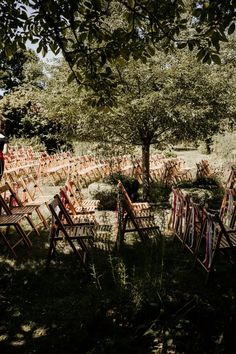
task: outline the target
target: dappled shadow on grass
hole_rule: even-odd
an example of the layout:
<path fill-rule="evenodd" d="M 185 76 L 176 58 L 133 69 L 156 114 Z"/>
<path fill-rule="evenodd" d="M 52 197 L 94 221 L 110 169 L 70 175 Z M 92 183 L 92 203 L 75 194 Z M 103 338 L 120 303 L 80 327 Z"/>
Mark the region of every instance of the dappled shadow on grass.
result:
<path fill-rule="evenodd" d="M 18 248 L 18 256 L 16 261 L 9 257 L 1 257 L 0 262 L 1 300 L 0 351 L 6 353 L 24 353 L 49 351 L 67 353 L 66 348 L 68 345 L 72 353 L 74 345 L 78 349 L 77 344 L 83 341 L 83 337 L 88 338 L 88 335 L 83 327 L 83 319 L 81 316 L 81 311 L 86 319 L 86 303 L 83 298 L 82 304 L 79 294 L 83 294 L 84 284 L 87 280 L 86 276 L 75 260 L 74 256 L 70 254 L 66 255 L 59 255 L 57 260 L 53 262 L 51 268 L 46 273 L 45 268 L 48 246 L 47 235 L 42 234 L 40 239 L 34 240 L 32 249 L 22 248 Z M 88 295 L 88 307 L 91 300 Z M 80 334 L 78 338 L 78 329 Z"/>
<path fill-rule="evenodd" d="M 230 335 L 231 329 L 236 319 L 235 304 L 236 285 L 235 274 L 236 268 L 234 264 L 229 264 L 223 256 L 218 257 L 214 271 L 208 285 L 205 284 L 206 273 L 199 265 L 193 266 L 193 256 L 185 250 L 182 249 L 178 241 L 169 240 L 166 245 L 165 252 L 165 259 L 163 287 L 165 294 L 165 304 L 163 313 L 161 317 L 161 321 L 156 322 L 153 327 L 155 339 L 159 334 L 163 344 L 167 350 L 171 348 L 181 353 L 229 353 L 230 346 L 236 344 L 234 335 Z M 163 331 L 160 331 L 160 324 Z"/>
<path fill-rule="evenodd" d="M 236 318 L 235 299 L 236 284 L 234 267 L 226 262 L 224 258 L 220 257 L 215 271 L 208 286 L 204 283 L 205 275 L 200 266 L 193 267 L 193 256 L 180 247 L 180 243 L 173 239 L 155 238 L 144 246 L 136 237 L 132 242 L 127 239 L 119 254 L 96 248 L 92 255 L 89 275 L 84 272 L 78 264 L 73 254 L 60 254 L 52 263 L 48 272 L 44 272 L 48 247 L 47 233 L 43 233 L 39 239 L 34 239 L 33 249 L 19 248 L 16 261 L 7 256 L 0 258 L 0 280 L 1 284 L 0 301 L 0 353 L 41 353 L 45 352 L 62 353 L 99 353 L 104 354 L 119 353 L 226 353 L 230 345 L 234 344 L 233 326 Z"/>

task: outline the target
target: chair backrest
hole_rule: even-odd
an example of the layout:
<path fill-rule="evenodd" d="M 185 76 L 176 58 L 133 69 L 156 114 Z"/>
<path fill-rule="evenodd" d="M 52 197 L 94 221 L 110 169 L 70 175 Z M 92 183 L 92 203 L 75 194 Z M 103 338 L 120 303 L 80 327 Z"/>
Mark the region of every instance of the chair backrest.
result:
<path fill-rule="evenodd" d="M 57 193 L 54 197 L 54 198 L 48 205 L 52 215 L 52 221 L 61 226 L 62 226 L 62 220 L 64 220 L 65 221 L 67 225 L 73 226 L 74 225 L 73 221 L 65 207 L 59 195 Z"/>
<path fill-rule="evenodd" d="M 119 223 L 118 230 L 118 234 L 117 239 L 120 244 L 123 240 L 123 236 L 125 231 L 124 226 L 124 211 L 126 211 L 126 216 L 128 216 L 133 224 L 135 229 L 138 233 L 140 237 L 141 241 L 145 241 L 146 237 L 142 227 L 138 221 L 138 219 L 134 209 L 134 207 L 121 181 L 119 179 L 118 184 L 118 225 Z M 119 196 L 121 192 L 121 199 Z"/>
<path fill-rule="evenodd" d="M 219 214 L 222 221 L 226 226 L 233 228 L 235 223 L 236 210 L 234 209 L 236 208 L 235 191 L 234 189 L 226 188 L 225 191 L 222 201 Z"/>
<path fill-rule="evenodd" d="M 203 223 L 204 221 L 205 210 L 201 205 L 194 202 L 193 202 L 190 197 L 189 209 L 188 218 L 184 236 L 183 239 L 183 245 L 189 249 L 192 253 L 196 253 L 195 252 L 201 232 Z"/>
<path fill-rule="evenodd" d="M 226 183 L 226 188 L 233 189 L 235 185 L 236 177 L 236 167 L 234 164 L 231 168 L 231 171 L 229 175 L 228 179 Z"/>
<path fill-rule="evenodd" d="M 70 212 L 74 215 L 77 215 L 76 209 L 73 201 L 70 197 L 65 188 L 61 187 L 63 188 L 60 188 L 60 199 L 63 204 L 63 205 L 67 212 L 69 211 Z"/>
<path fill-rule="evenodd" d="M 211 271 L 213 266 L 213 262 L 215 259 L 215 254 L 220 248 L 223 249 L 229 248 L 233 249 L 234 247 L 229 235 L 225 227 L 220 218 L 218 213 L 213 214 L 205 210 L 204 213 L 204 218 L 202 226 L 201 234 L 196 249 L 196 260 L 204 267 L 207 272 Z"/>
<path fill-rule="evenodd" d="M 189 209 L 189 205 L 190 199 L 188 195 L 184 195 L 178 188 L 174 188 L 172 189 L 173 195 L 172 210 L 170 223 L 169 224 L 174 231 L 180 219 L 184 219 L 185 221 L 187 220 L 187 216 Z"/>
<path fill-rule="evenodd" d="M 12 214 L 10 206 L 11 207 L 15 202 L 18 203 L 16 204 L 21 206 L 21 204 L 19 204 L 19 200 L 18 200 L 17 196 L 8 183 L 6 182 L 5 184 L 0 187 L 0 203 L 1 207 L 7 215 L 11 215 Z"/>
<path fill-rule="evenodd" d="M 124 186 L 120 180 L 118 182 L 118 188 L 121 192 L 126 203 L 132 210 L 133 208 L 132 202 Z"/>

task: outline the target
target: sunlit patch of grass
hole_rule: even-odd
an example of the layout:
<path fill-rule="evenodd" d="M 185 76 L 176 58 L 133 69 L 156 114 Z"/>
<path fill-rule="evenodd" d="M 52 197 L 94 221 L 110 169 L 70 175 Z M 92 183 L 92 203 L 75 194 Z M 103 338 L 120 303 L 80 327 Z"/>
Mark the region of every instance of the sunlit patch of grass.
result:
<path fill-rule="evenodd" d="M 47 329 L 43 327 L 39 327 L 35 329 L 32 335 L 32 338 L 40 338 L 38 337 L 46 336 L 47 334 Z"/>
<path fill-rule="evenodd" d="M 35 324 L 31 325 L 33 324 L 22 324 L 21 326 L 21 330 L 24 332 L 28 333 L 28 332 L 32 331 Z"/>
<path fill-rule="evenodd" d="M 12 346 L 17 347 L 15 346 L 19 347 L 17 346 L 23 346 L 25 344 L 25 340 L 13 340 L 15 341 L 11 341 L 10 344 Z"/>
<path fill-rule="evenodd" d="M 8 340 L 8 335 L 7 334 L 3 334 L 1 335 L 0 336 L 0 342 L 2 342 Z"/>
<path fill-rule="evenodd" d="M 12 312 L 12 317 L 20 317 L 21 315 L 21 313 L 19 309 L 17 307 L 13 313 Z"/>
<path fill-rule="evenodd" d="M 9 266 L 13 268 L 16 266 L 16 260 L 12 258 L 8 258 L 5 256 L 0 256 L 0 264 L 4 265 L 4 264 Z"/>

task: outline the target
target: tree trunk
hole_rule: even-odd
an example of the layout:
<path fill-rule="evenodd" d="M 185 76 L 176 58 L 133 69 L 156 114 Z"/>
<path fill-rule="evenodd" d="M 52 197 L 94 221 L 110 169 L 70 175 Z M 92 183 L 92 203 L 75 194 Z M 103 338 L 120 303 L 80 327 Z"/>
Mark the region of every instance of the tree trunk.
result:
<path fill-rule="evenodd" d="M 148 143 L 143 143 L 142 148 L 142 175 L 143 193 L 143 197 L 144 201 L 149 201 L 150 193 L 150 144 Z"/>

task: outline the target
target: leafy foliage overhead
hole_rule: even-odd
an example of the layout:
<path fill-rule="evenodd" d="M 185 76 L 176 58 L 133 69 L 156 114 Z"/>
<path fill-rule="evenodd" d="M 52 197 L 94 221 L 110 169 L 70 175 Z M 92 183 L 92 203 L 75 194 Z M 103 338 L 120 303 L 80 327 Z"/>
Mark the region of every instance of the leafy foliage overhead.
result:
<path fill-rule="evenodd" d="M 24 50 L 17 50 L 11 58 L 7 57 L 5 51 L 1 49 L 0 54 L 0 89 L 8 92 L 27 82 L 31 82 L 35 81 L 34 84 L 40 86 L 40 82 L 39 77 L 42 72 L 42 64 L 40 68 L 39 58 L 36 55 L 32 50 L 22 51 Z M 27 66 L 29 69 L 31 66 L 31 70 L 26 70 Z M 34 80 L 37 78 L 37 82 Z"/>
<path fill-rule="evenodd" d="M 104 95 L 110 104 L 112 103 L 112 91 L 116 85 L 113 79 L 113 75 L 110 63 L 120 58 L 127 60 L 131 57 L 135 59 L 141 58 L 145 62 L 147 58 L 153 55 L 156 47 L 162 47 L 165 51 L 174 46 L 180 48 L 188 47 L 191 51 L 196 47 L 198 51 L 198 60 L 209 63 L 213 62 L 220 63 L 219 51 L 221 42 L 227 41 L 226 34 L 231 35 L 235 30 L 235 16 L 236 0 L 211 0 L 207 1 L 169 0 L 150 1 L 144 0 L 85 0 L 81 1 L 73 0 L 2 0 L 0 6 L 0 50 L 2 50 L 9 59 L 19 48 L 25 49 L 27 39 L 37 45 L 37 51 L 45 55 L 50 48 L 55 54 L 62 52 L 71 69 L 71 74 L 69 80 L 75 79 L 78 83 L 89 85 L 97 92 L 104 91 Z"/>

